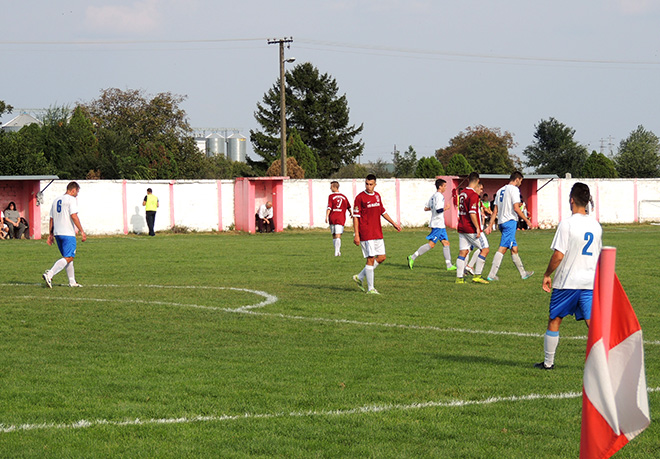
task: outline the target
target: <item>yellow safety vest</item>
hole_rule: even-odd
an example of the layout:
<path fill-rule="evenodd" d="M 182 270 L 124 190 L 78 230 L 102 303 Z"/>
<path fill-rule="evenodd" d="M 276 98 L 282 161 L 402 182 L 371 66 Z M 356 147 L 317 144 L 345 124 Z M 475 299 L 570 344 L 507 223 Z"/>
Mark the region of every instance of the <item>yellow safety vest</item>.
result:
<path fill-rule="evenodd" d="M 151 194 L 147 194 L 146 199 L 145 211 L 156 211 L 158 207 L 158 199 L 155 195 Z"/>

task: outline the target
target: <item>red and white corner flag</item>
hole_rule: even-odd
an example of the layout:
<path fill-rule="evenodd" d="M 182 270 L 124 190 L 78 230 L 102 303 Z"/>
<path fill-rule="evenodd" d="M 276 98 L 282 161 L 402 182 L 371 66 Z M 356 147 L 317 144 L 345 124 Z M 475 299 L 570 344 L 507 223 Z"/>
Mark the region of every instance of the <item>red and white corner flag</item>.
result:
<path fill-rule="evenodd" d="M 616 247 L 603 247 L 599 262 L 594 286 L 592 312 L 588 337 L 586 361 L 584 370 L 582 420 L 580 451 L 580 459 L 609 458 L 650 424 L 650 416 L 645 373 L 642 330 L 632 307 L 615 273 Z"/>

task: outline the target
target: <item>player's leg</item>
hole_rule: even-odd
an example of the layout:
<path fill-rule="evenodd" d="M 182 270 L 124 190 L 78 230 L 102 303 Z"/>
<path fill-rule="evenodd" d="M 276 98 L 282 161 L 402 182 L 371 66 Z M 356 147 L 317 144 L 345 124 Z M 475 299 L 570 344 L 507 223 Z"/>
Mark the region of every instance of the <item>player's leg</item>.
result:
<path fill-rule="evenodd" d="M 513 220 L 499 225 L 501 236 L 500 245 L 497 252 L 493 258 L 491 269 L 488 275 L 488 280 L 499 280 L 497 276 L 500 267 L 506 250 L 512 247 L 515 243 L 515 233 L 517 229 L 517 222 Z"/>
<path fill-rule="evenodd" d="M 547 328 L 544 337 L 544 361 L 534 365 L 536 368 L 549 370 L 554 368 L 554 363 L 556 351 L 559 343 L 559 330 L 563 317 L 576 313 L 576 319 L 580 313 L 578 312 L 580 297 L 580 290 L 558 289 L 553 289 L 550 302 L 549 311 L 549 318 Z"/>
<path fill-rule="evenodd" d="M 485 264 L 486 258 L 489 252 L 489 245 L 486 237 L 484 233 L 481 233 L 480 237 L 475 239 L 474 243 L 475 247 L 479 249 L 480 252 L 477 258 L 474 270 L 475 275 L 472 280 L 473 282 L 478 283 L 486 284 L 489 282 L 487 280 L 483 279 L 481 275 L 483 271 Z"/>
<path fill-rule="evenodd" d="M 413 254 L 408 256 L 407 258 L 408 266 L 411 270 L 413 268 L 414 262 L 417 258 L 432 249 L 433 249 L 437 242 L 438 236 L 436 235 L 437 229 L 433 228 L 430 234 L 425 238 L 429 241 L 427 243 L 419 247 Z"/>
<path fill-rule="evenodd" d="M 500 280 L 497 276 L 503 257 L 507 250 L 507 247 L 500 246 L 494 255 L 492 263 L 491 268 L 487 277 L 488 281 L 496 280 Z"/>
<path fill-rule="evenodd" d="M 481 251 L 482 250 L 478 249 L 473 251 L 469 261 L 466 266 L 466 271 L 470 273 L 470 274 L 474 274 L 474 267 L 477 261 L 477 259 Z"/>
<path fill-rule="evenodd" d="M 533 275 L 535 271 L 526 271 L 523 264 L 521 259 L 518 253 L 518 248 L 516 244 L 511 249 L 512 256 L 512 260 L 519 272 L 521 277 L 523 280 L 527 279 Z M 515 240 L 514 243 L 515 244 Z"/>
<path fill-rule="evenodd" d="M 463 233 L 459 233 L 459 251 L 456 263 L 457 283 L 464 283 L 463 277 L 464 277 L 466 263 L 465 259 L 469 252 L 471 245 L 472 245 L 469 238 L 467 234 Z"/>

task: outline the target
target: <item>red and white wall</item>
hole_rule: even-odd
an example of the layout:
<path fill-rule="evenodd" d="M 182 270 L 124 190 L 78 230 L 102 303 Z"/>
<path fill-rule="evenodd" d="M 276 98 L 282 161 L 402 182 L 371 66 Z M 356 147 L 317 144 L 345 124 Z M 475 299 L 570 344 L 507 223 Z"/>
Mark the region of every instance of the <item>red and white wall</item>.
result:
<path fill-rule="evenodd" d="M 147 232 L 143 202 L 147 187 L 152 188 L 160 203 L 156 219 L 156 231 L 162 231 L 177 225 L 200 231 L 222 231 L 234 227 L 234 180 L 166 181 L 135 181 L 110 180 L 106 181 L 79 181 L 81 189 L 78 199 L 81 219 L 88 234 L 125 234 Z M 595 203 L 594 214 L 602 223 L 630 223 L 649 220 L 660 221 L 660 179 L 600 179 L 596 180 L 558 179 L 551 180 L 543 179 L 537 182 L 537 198 L 536 209 L 531 209 L 539 225 L 551 227 L 570 214 L 568 195 L 574 182 L 581 181 L 590 185 Z M 282 206 L 284 228 L 324 228 L 330 180 L 301 180 L 284 180 Z M 376 190 L 381 194 L 388 213 L 395 220 L 408 227 L 426 226 L 429 215 L 423 209 L 434 190 L 434 179 L 378 179 Z M 46 189 L 41 210 L 41 233 L 47 233 L 50 207 L 54 199 L 65 192 L 68 181 L 58 180 Z M 339 179 L 341 192 L 353 202 L 356 195 L 364 189 L 364 179 Z M 42 189 L 49 182 L 41 182 Z M 347 225 L 353 225 L 349 218 Z"/>

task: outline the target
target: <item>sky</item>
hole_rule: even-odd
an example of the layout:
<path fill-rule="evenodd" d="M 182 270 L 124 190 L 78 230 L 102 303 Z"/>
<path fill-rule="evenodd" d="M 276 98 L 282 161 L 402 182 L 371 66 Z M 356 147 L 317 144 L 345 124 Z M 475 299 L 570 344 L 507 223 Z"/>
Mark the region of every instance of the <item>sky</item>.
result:
<path fill-rule="evenodd" d="M 279 45 L 268 45 L 268 39 L 294 38 L 285 56 L 297 59 L 292 65 L 308 62 L 337 80 L 340 95 L 347 95 L 351 124 L 365 124 L 361 137 L 366 147 L 360 161 L 392 160 L 392 151 L 414 147 L 418 157 L 431 156 L 467 127 L 481 125 L 512 133 L 516 144 L 511 153 L 522 157 L 523 148 L 533 143 L 536 124 L 552 117 L 575 130 L 575 139 L 592 150 L 615 154 L 619 145 L 639 124 L 660 136 L 660 0 L 537 1 L 527 0 L 324 0 L 236 0 L 24 0 L 4 3 L 0 15 L 0 99 L 20 110 L 76 105 L 97 99 L 104 88 L 139 89 L 151 96 L 165 91 L 187 97 L 181 105 L 193 127 L 207 130 L 236 129 L 245 136 L 258 127 L 254 117 L 255 106 L 279 77 Z M 20 112 L 0 117 L 4 123 Z M 249 144 L 248 155 L 256 159 Z"/>

